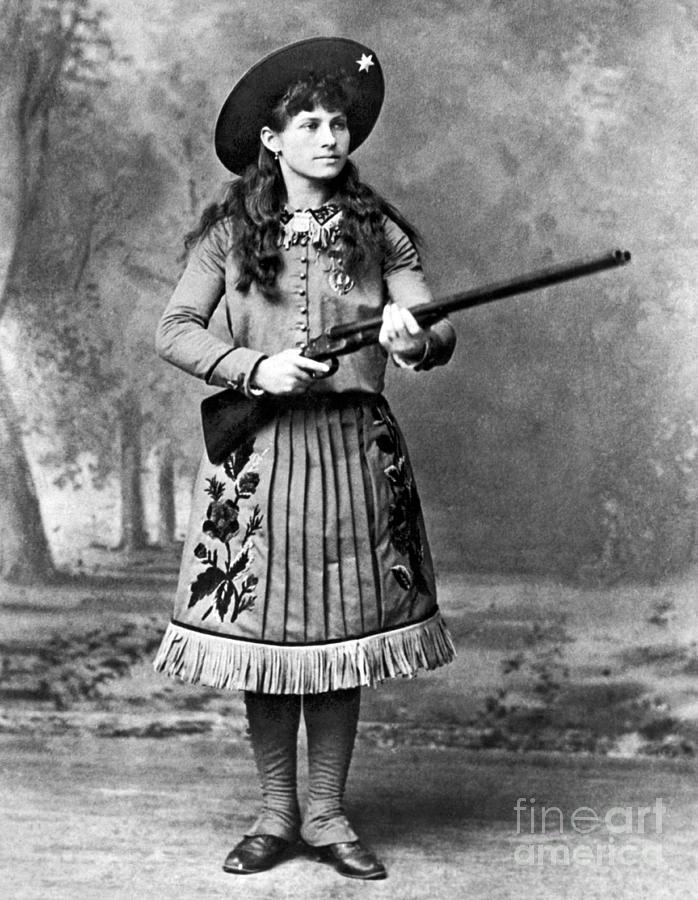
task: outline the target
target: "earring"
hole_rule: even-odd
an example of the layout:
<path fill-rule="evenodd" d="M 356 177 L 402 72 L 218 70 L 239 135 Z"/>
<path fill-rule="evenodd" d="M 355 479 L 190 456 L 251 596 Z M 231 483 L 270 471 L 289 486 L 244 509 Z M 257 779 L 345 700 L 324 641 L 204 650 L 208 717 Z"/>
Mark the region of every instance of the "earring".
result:
<path fill-rule="evenodd" d="M 274 154 L 274 160 L 277 164 L 278 163 L 280 155 L 280 152 L 278 151 L 277 150 Z"/>

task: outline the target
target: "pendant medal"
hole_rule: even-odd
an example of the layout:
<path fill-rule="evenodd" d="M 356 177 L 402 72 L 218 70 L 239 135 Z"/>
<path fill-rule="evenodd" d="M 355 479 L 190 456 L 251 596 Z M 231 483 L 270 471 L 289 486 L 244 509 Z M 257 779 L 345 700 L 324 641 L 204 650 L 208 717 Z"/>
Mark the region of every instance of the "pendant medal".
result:
<path fill-rule="evenodd" d="M 337 267 L 330 272 L 328 278 L 330 286 L 334 292 L 339 295 L 343 295 L 349 292 L 354 287 L 354 283 L 350 276 L 344 271 L 341 268 Z"/>
<path fill-rule="evenodd" d="M 351 291 L 354 286 L 354 282 L 344 268 L 341 251 L 337 250 L 330 250 L 329 255 L 331 262 L 331 269 L 328 276 L 330 286 L 335 293 L 341 296 Z"/>

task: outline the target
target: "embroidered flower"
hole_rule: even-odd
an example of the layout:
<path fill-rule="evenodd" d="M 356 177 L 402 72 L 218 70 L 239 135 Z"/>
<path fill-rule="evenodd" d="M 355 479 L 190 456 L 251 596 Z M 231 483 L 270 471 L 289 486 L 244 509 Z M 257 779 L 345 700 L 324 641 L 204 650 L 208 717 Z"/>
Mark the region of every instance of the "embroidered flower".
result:
<path fill-rule="evenodd" d="M 239 509 L 231 499 L 222 502 L 214 500 L 207 509 L 207 518 L 202 527 L 203 532 L 223 542 L 227 543 L 239 530 Z"/>
<path fill-rule="evenodd" d="M 246 521 L 239 549 L 235 554 L 231 541 L 241 530 L 241 501 L 250 499 L 258 488 L 260 477 L 253 467 L 258 464 L 259 456 L 253 454 L 254 439 L 243 445 L 223 463 L 222 468 L 228 483 L 214 476 L 208 479 L 205 490 L 211 498 L 201 530 L 212 540 L 222 543 L 225 553 L 224 563 L 219 564 L 219 551 L 202 542 L 196 545 L 193 552 L 196 559 L 205 566 L 190 585 L 189 609 L 207 597 L 212 596 L 214 600 L 202 615 L 203 622 L 215 609 L 222 623 L 227 616 L 233 623 L 242 612 L 253 607 L 256 600 L 255 589 L 259 581 L 258 576 L 249 570 L 253 560 L 251 539 L 262 527 L 262 516 L 258 505 L 254 506 Z M 224 497 L 227 488 L 232 489 L 233 497 Z"/>
<path fill-rule="evenodd" d="M 410 566 L 396 565 L 391 567 L 391 574 L 405 591 L 414 586 L 419 590 L 426 588 L 421 570 L 424 559 L 424 551 L 420 528 L 420 517 L 421 509 L 418 494 L 402 449 L 399 432 L 395 423 L 385 410 L 378 408 L 375 426 L 384 426 L 386 430 L 376 438 L 376 443 L 381 451 L 392 456 L 392 462 L 383 470 L 390 484 L 393 498 L 389 507 L 388 522 L 391 544 L 399 554 L 407 557 Z"/>
<path fill-rule="evenodd" d="M 401 490 L 394 502 L 390 505 L 388 521 L 392 544 L 401 554 L 408 555 L 413 538 L 411 507 L 405 492 Z"/>
<path fill-rule="evenodd" d="M 239 477 L 237 486 L 240 497 L 249 498 L 256 490 L 260 480 L 260 475 L 256 472 L 247 472 Z"/>

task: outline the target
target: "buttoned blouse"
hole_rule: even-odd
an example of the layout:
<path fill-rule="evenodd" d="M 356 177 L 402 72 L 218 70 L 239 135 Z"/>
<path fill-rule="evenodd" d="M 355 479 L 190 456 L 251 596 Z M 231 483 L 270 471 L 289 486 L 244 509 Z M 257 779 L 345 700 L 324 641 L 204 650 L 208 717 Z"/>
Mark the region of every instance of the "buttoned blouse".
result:
<path fill-rule="evenodd" d="M 236 388 L 250 394 L 250 378 L 259 360 L 291 347 L 303 348 L 309 338 L 332 326 L 378 316 L 388 300 L 405 307 L 432 301 L 416 248 L 401 228 L 387 216 L 383 224 L 389 247 L 384 259 L 371 261 L 344 294 L 334 291 L 330 277 L 336 264 L 339 242 L 321 248 L 299 242 L 281 249 L 283 265 L 277 278 L 278 298 L 266 298 L 254 282 L 245 294 L 236 288 L 240 272 L 231 252 L 231 224 L 228 219 L 217 222 L 192 250 L 184 272 L 160 320 L 156 337 L 156 350 L 166 360 L 213 385 Z M 363 391 L 377 394 L 383 391 L 387 354 L 377 343 L 341 358 L 338 372 L 313 384 L 313 392 Z M 428 354 L 419 367 L 426 369 L 449 361 L 455 344 L 455 333 L 449 321 L 444 318 L 431 327 Z M 210 318 L 223 297 L 230 340 L 222 339 L 208 330 Z"/>

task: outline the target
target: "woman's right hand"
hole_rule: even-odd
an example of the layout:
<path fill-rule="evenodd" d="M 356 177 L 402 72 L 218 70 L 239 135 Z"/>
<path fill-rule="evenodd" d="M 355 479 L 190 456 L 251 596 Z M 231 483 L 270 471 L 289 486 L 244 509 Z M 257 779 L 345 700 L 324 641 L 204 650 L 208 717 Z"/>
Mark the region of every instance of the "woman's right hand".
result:
<path fill-rule="evenodd" d="M 279 396 L 299 394 L 305 392 L 314 380 L 325 375 L 330 371 L 330 367 L 324 363 L 304 357 L 299 349 L 293 348 L 285 350 L 261 360 L 257 365 L 250 380 L 250 387 L 260 389 L 270 394 Z"/>

